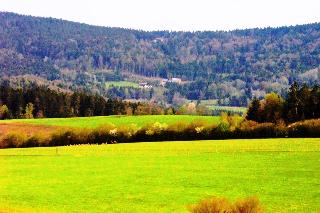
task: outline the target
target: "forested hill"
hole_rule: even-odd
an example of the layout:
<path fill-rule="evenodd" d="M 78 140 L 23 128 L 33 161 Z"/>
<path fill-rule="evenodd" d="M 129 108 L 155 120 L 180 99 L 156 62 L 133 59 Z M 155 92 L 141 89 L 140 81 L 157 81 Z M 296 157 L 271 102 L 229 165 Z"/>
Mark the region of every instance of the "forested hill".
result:
<path fill-rule="evenodd" d="M 188 83 L 184 88 L 167 88 L 172 97 L 176 92 L 187 99 L 206 99 L 229 98 L 248 99 L 253 90 L 260 94 L 274 88 L 279 91 L 286 88 L 295 80 L 304 80 L 310 82 L 318 80 L 319 74 L 313 72 L 309 74 L 304 72 L 317 68 L 320 64 L 320 23 L 286 27 L 212 32 L 171 32 L 165 31 L 149 32 L 118 28 L 101 27 L 50 18 L 41 18 L 2 12 L 0 16 L 0 69 L 1 75 L 15 75 L 32 74 L 43 77 L 49 80 L 58 80 L 92 88 L 92 84 L 99 85 L 100 92 L 105 92 L 101 86 L 107 80 L 121 78 L 123 73 L 131 73 L 148 77 L 155 77 L 166 78 L 177 77 Z M 104 69 L 112 72 L 102 73 Z"/>

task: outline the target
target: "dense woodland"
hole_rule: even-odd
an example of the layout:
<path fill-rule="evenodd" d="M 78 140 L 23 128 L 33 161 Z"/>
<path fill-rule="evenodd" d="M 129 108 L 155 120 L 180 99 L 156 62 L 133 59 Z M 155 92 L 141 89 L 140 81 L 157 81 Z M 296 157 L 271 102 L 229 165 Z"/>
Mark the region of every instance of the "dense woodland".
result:
<path fill-rule="evenodd" d="M 320 72 L 318 68 L 320 63 L 320 23 L 286 27 L 212 32 L 175 32 L 161 31 L 149 32 L 117 28 L 100 27 L 49 18 L 40 18 L 9 13 L 0 13 L 0 76 L 7 76 L 31 74 L 57 83 L 61 88 L 73 90 L 81 88 L 87 91 L 94 91 L 106 97 L 111 96 L 127 99 L 161 99 L 165 103 L 172 104 L 173 96 L 178 96 L 191 100 L 218 99 L 221 105 L 246 106 L 253 96 L 262 97 L 267 93 L 274 92 L 283 95 L 294 81 L 303 82 L 311 84 L 319 80 Z M 154 90 L 143 90 L 135 88 L 105 88 L 105 81 L 115 80 L 134 79 L 129 75 L 145 77 L 154 83 Z M 156 79 L 166 78 L 177 77 L 182 78 L 184 85 L 167 85 L 162 91 L 157 88 Z"/>
<path fill-rule="evenodd" d="M 259 100 L 256 98 L 253 99 L 248 110 L 246 119 L 256 121 L 261 123 L 266 122 L 279 123 L 283 122 L 287 123 L 291 123 L 303 120 L 320 118 L 320 89 L 319 85 L 314 85 L 313 87 L 309 87 L 306 85 L 300 86 L 295 82 L 290 88 L 288 93 L 285 98 L 283 98 L 277 94 L 273 93 L 267 94 L 263 100 Z"/>
<path fill-rule="evenodd" d="M 91 95 L 80 91 L 72 93 L 65 93 L 50 89 L 44 86 L 39 86 L 31 83 L 28 87 L 20 88 L 12 88 L 9 84 L 9 82 L 2 82 L 0 85 L 0 119 L 19 118 L 67 117 L 75 117 L 111 115 L 130 115 L 153 114 L 163 114 L 171 110 L 166 109 L 166 110 L 156 105 L 145 103 L 132 103 L 126 102 L 116 99 L 109 99 L 107 100 L 103 97 L 99 95 Z"/>

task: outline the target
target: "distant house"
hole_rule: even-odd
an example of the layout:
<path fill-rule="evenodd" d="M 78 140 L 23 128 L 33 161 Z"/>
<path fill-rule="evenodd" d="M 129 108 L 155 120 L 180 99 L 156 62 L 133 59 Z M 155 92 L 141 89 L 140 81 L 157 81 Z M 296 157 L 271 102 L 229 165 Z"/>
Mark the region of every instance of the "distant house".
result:
<path fill-rule="evenodd" d="M 146 82 L 140 82 L 139 85 L 139 87 L 144 87 L 148 85 L 148 83 Z"/>
<path fill-rule="evenodd" d="M 156 38 L 152 41 L 155 43 L 160 42 L 164 42 L 164 38 L 159 37 L 157 38 Z"/>
<path fill-rule="evenodd" d="M 140 82 L 139 84 L 139 88 L 143 88 L 144 89 L 148 88 L 152 88 L 152 85 L 150 85 L 146 82 Z"/>
<path fill-rule="evenodd" d="M 181 84 L 182 82 L 181 78 L 171 78 L 170 80 L 168 79 L 162 79 L 160 83 L 161 86 L 165 86 L 167 82 L 168 83 L 174 83 Z"/>
<path fill-rule="evenodd" d="M 162 79 L 160 83 L 161 86 L 165 86 L 166 84 L 169 80 L 170 79 Z"/>
<path fill-rule="evenodd" d="M 180 84 L 182 82 L 181 78 L 171 78 L 171 82 L 174 83 Z"/>

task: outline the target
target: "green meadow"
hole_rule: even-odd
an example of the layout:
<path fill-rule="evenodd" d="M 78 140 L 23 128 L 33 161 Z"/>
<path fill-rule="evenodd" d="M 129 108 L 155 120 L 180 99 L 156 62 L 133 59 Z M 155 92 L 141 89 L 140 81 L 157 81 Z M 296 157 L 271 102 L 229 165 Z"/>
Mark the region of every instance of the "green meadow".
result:
<path fill-rule="evenodd" d="M 210 105 L 212 106 L 208 106 L 208 110 L 209 109 L 213 111 L 222 112 L 228 112 L 242 114 L 246 113 L 247 109 L 246 107 L 238 107 L 226 106 Z"/>
<path fill-rule="evenodd" d="M 320 139 L 261 139 L 257 140 L 236 140 L 146 143 L 135 143 L 108 145 L 94 145 L 15 149 L 0 149 L 0 212 L 187 212 L 187 206 L 209 196 L 224 196 L 232 200 L 254 195 L 258 197 L 267 212 L 318 212 L 320 208 Z"/>
<path fill-rule="evenodd" d="M 128 87 L 139 88 L 139 84 L 137 83 L 126 81 L 109 81 L 105 83 L 106 88 L 115 87 Z"/>
<path fill-rule="evenodd" d="M 0 123 L 25 123 L 41 125 L 63 126 L 72 127 L 91 128 L 95 128 L 107 124 L 113 124 L 116 126 L 132 124 L 135 124 L 140 127 L 144 126 L 151 123 L 157 122 L 161 123 L 172 124 L 183 121 L 183 122 L 202 121 L 217 123 L 219 122 L 219 116 L 203 116 L 181 115 L 142 115 L 140 116 L 106 116 L 86 117 L 64 118 L 55 118 L 33 119 L 20 119 L 6 120 L 0 121 Z"/>

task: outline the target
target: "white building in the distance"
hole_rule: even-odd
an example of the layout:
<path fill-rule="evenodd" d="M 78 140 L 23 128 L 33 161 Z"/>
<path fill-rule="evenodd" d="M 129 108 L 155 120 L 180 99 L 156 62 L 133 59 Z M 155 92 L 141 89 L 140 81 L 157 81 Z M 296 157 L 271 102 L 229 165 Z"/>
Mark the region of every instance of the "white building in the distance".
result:
<path fill-rule="evenodd" d="M 170 82 L 168 83 L 174 83 L 181 84 L 182 82 L 181 78 L 171 78 L 170 80 L 168 79 L 162 79 L 160 83 L 161 86 L 165 86 L 166 84 L 166 83 Z"/>

